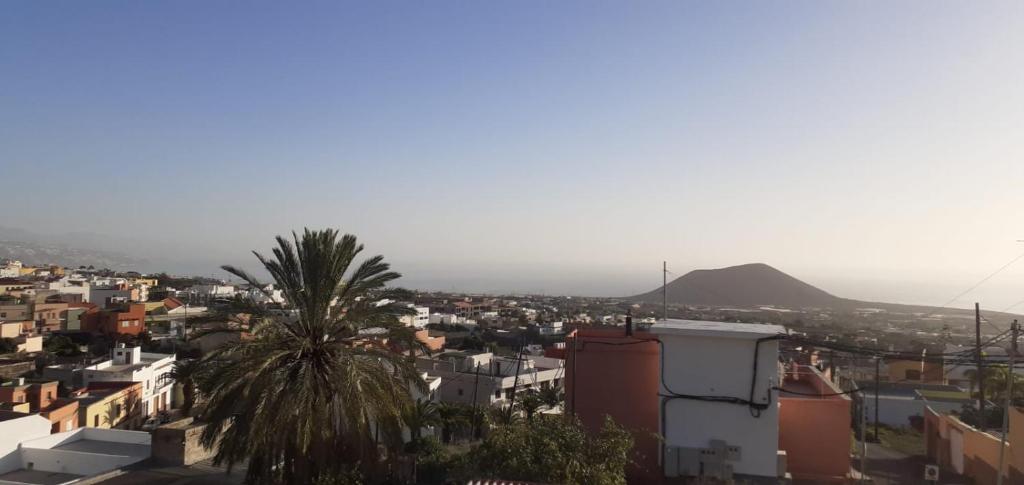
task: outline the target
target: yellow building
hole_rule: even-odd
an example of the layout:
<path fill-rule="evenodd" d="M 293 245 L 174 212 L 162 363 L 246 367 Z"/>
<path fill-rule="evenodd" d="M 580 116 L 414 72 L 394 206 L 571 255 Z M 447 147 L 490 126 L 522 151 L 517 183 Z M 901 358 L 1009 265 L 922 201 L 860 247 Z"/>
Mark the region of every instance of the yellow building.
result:
<path fill-rule="evenodd" d="M 912 360 L 888 360 L 884 360 L 888 370 L 888 381 L 896 383 L 901 382 L 914 382 L 930 384 L 943 384 L 945 376 L 943 367 L 941 363 Z"/>
<path fill-rule="evenodd" d="M 81 426 L 108 429 L 117 427 L 130 418 L 141 416 L 139 400 L 142 393 L 141 383 L 119 382 L 104 383 L 98 382 L 92 384 L 87 388 L 72 393 L 72 397 L 79 401 L 79 418 Z"/>

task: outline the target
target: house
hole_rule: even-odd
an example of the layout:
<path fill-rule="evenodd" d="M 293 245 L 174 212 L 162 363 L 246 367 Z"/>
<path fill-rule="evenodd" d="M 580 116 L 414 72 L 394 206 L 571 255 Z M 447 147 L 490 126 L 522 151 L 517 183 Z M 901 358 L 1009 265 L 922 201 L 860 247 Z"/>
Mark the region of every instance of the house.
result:
<path fill-rule="evenodd" d="M 941 362 L 918 360 L 900 360 L 886 359 L 885 363 L 887 368 L 887 378 L 888 382 L 898 383 L 903 382 L 913 382 L 929 384 L 941 384 L 945 383 L 945 370 Z"/>
<path fill-rule="evenodd" d="M 449 351 L 434 357 L 419 357 L 416 363 L 418 369 L 439 377 L 445 381 L 439 392 L 440 400 L 445 402 L 474 403 L 489 405 L 501 405 L 509 402 L 513 389 L 519 392 L 529 389 L 539 389 L 553 386 L 561 387 L 564 380 L 564 364 L 561 360 L 535 356 L 528 356 L 520 360 L 513 358 L 499 357 L 487 352 Z"/>
<path fill-rule="evenodd" d="M 0 436 L 4 437 L 0 442 L 0 483 L 11 484 L 50 484 L 97 483 L 102 480 L 102 474 L 145 460 L 150 457 L 150 434 L 142 432 L 88 428 L 80 428 L 55 434 L 49 434 L 49 422 L 36 415 L 24 415 L 0 420 Z"/>
<path fill-rule="evenodd" d="M 36 323 L 37 332 L 44 335 L 55 331 L 59 331 L 63 329 L 65 325 L 66 314 L 68 307 L 68 303 L 36 303 L 32 305 L 33 319 Z"/>
<path fill-rule="evenodd" d="M 43 337 L 35 334 L 33 322 L 27 321 L 22 322 L 12 321 L 10 322 L 0 322 L 0 338 L 12 339 L 17 346 L 15 352 L 33 353 L 42 351 L 43 347 Z"/>
<path fill-rule="evenodd" d="M 160 411 L 171 409 L 174 404 L 172 400 L 173 380 L 167 376 L 172 370 L 175 359 L 174 355 L 141 352 L 140 347 L 127 347 L 122 343 L 112 350 L 112 359 L 85 366 L 73 364 L 60 364 L 44 368 L 44 375 L 60 380 L 66 387 L 94 387 L 97 383 L 122 382 L 136 382 L 141 384 L 140 405 L 140 413 L 144 416 L 153 415 Z"/>
<path fill-rule="evenodd" d="M 103 428 L 115 428 L 137 415 L 141 415 L 138 409 L 141 401 L 143 383 L 137 382 L 100 382 L 96 381 L 87 387 L 73 391 L 70 397 L 79 403 L 79 421 L 82 427 Z"/>
<path fill-rule="evenodd" d="M 558 335 L 564 333 L 563 321 L 557 321 L 551 322 L 541 323 L 537 324 L 537 330 L 540 335 Z"/>
<path fill-rule="evenodd" d="M 0 419 L 11 419 L 26 413 L 37 414 L 51 422 L 51 430 L 55 433 L 72 430 L 78 427 L 77 402 L 57 397 L 58 381 L 27 382 L 21 377 L 11 382 L 0 385 L 0 403 L 5 403 L 10 409 L 0 410 Z M 24 409 L 24 404 L 28 405 L 28 410 Z"/>
<path fill-rule="evenodd" d="M 82 330 L 107 335 L 137 335 L 145 330 L 145 304 L 134 303 L 93 311 L 86 311 L 80 316 Z"/>
<path fill-rule="evenodd" d="M 34 320 L 31 306 L 27 304 L 22 304 L 0 304 L 0 321 L 17 321 Z"/>
<path fill-rule="evenodd" d="M 419 306 L 409 304 L 408 306 L 413 309 L 416 313 L 412 315 L 403 315 L 399 317 L 400 322 L 408 326 L 412 326 L 421 329 L 426 327 L 426 325 L 430 323 L 430 314 L 429 307 Z"/>

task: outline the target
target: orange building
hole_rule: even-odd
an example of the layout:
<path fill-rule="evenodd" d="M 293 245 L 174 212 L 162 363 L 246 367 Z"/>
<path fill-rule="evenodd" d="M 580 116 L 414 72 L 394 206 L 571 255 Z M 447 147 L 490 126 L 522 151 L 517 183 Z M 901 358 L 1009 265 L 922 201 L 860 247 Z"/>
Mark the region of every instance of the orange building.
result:
<path fill-rule="evenodd" d="M 90 310 L 81 316 L 82 330 L 109 335 L 137 335 L 145 329 L 145 305 L 137 303 L 123 307 L 99 310 Z"/>
<path fill-rule="evenodd" d="M 0 386 L 0 402 L 13 404 L 28 403 L 30 413 L 36 413 L 52 422 L 51 431 L 55 433 L 78 428 L 78 402 L 73 400 L 58 398 L 58 381 L 25 383 L 23 379 L 10 384 Z M 8 411 L 4 411 L 4 417 L 9 418 L 15 415 Z"/>

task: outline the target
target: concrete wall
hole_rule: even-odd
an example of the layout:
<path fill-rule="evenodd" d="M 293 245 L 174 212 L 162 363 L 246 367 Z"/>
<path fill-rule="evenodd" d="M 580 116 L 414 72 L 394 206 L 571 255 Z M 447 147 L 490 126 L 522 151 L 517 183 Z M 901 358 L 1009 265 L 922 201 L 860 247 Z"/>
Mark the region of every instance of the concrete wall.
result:
<path fill-rule="evenodd" d="M 954 416 L 939 414 L 928 408 L 925 413 L 925 436 L 929 460 L 940 465 L 944 469 L 956 471 L 962 462 L 962 474 L 978 485 L 996 484 L 997 479 L 997 470 L 999 461 L 1000 441 L 998 437 L 980 431 L 964 423 Z M 1021 412 L 1013 412 L 1011 416 L 1011 426 L 1006 446 L 1004 472 L 1007 479 L 1004 483 L 1022 483 L 1021 464 L 1018 460 L 1021 451 L 1014 451 L 1013 442 L 1013 430 L 1024 431 L 1024 424 L 1020 424 Z M 962 435 L 962 452 L 955 443 L 960 440 L 952 435 Z"/>
<path fill-rule="evenodd" d="M 766 341 L 761 344 L 757 364 L 758 374 L 753 398 L 758 402 L 769 402 L 769 406 L 758 413 L 744 405 L 686 399 L 672 399 L 664 405 L 664 436 L 666 445 L 691 448 L 707 448 L 712 440 L 724 440 L 728 445 L 739 446 L 741 450 L 741 460 L 732 463 L 735 474 L 775 477 L 778 472 L 777 452 L 779 443 L 778 412 L 778 392 L 772 389 L 778 382 L 778 341 Z M 664 384 L 670 388 L 664 391 L 697 396 L 722 396 L 746 399 L 750 396 L 755 338 L 763 336 L 759 334 L 742 337 L 722 337 L 661 334 L 656 326 L 651 329 L 664 343 Z"/>
<path fill-rule="evenodd" d="M 51 425 L 49 421 L 37 415 L 30 415 L 22 418 L 0 421 L 0 470 L 0 474 L 19 469 L 22 465 L 20 452 L 17 450 L 21 442 L 46 437 L 50 434 Z"/>

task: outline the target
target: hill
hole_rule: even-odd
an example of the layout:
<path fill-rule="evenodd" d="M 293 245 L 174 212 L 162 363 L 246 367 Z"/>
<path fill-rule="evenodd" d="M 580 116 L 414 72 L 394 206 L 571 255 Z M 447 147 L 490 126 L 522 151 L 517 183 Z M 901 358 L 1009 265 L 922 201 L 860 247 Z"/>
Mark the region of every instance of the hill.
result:
<path fill-rule="evenodd" d="M 735 306 L 744 308 L 771 305 L 793 308 L 811 307 L 832 308 L 851 306 L 853 301 L 837 297 L 793 277 L 766 264 L 754 263 L 718 269 L 692 271 L 668 283 L 667 288 L 668 303 L 715 306 Z M 629 300 L 656 303 L 662 302 L 662 289 L 658 288 L 650 292 L 630 297 Z"/>

